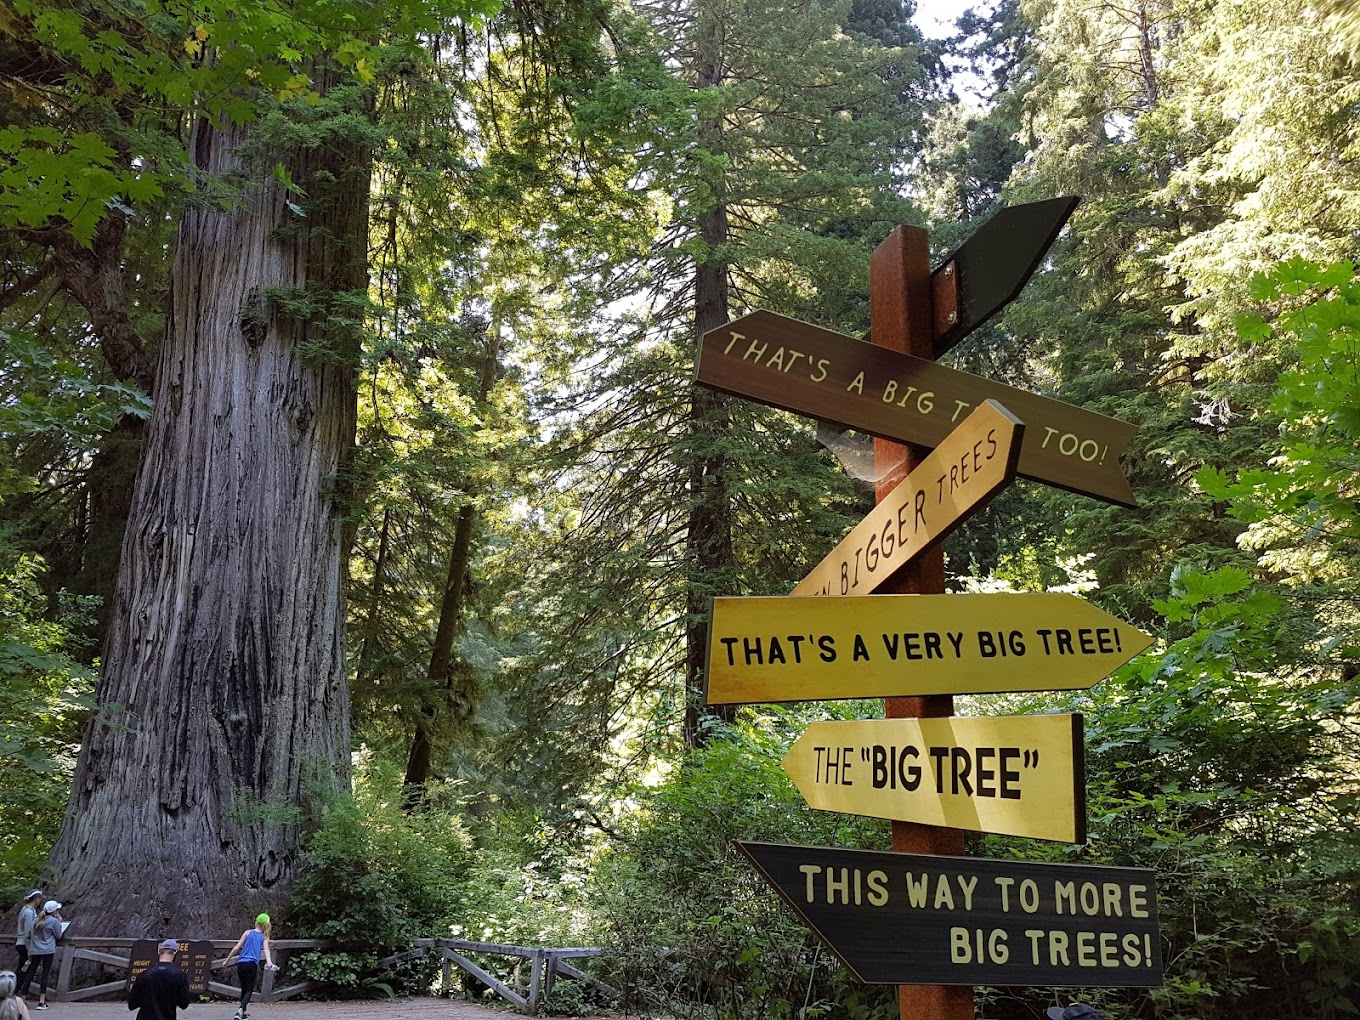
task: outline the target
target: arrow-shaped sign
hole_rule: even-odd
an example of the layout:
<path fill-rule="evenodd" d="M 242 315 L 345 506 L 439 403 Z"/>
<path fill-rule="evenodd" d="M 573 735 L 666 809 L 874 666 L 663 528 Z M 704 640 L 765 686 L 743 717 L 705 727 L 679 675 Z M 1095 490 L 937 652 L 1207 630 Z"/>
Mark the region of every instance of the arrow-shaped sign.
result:
<path fill-rule="evenodd" d="M 1084 757 L 1082 718 L 1079 714 L 973 718 L 906 718 L 816 722 L 810 725 L 785 756 L 782 766 L 812 808 L 975 831 L 1079 843 L 1085 842 Z"/>
<path fill-rule="evenodd" d="M 1069 196 L 1004 208 L 985 222 L 971 237 L 932 274 L 935 320 L 934 350 L 937 356 L 945 353 L 1019 294 L 1081 199 Z"/>
<path fill-rule="evenodd" d="M 738 842 L 739 848 L 801 918 L 860 981 L 877 984 L 1126 987 L 1154 987 L 1162 985 L 1162 963 L 1158 930 L 1156 876 L 1152 870 L 890 853 Z"/>
<path fill-rule="evenodd" d="M 715 598 L 712 603 L 707 679 L 709 704 L 754 703 L 880 697 L 1086 689 L 1151 645 L 1152 638 L 1078 597 L 1060 593 L 987 593 L 930 595 L 880 595 L 825 599 L 778 597 Z"/>
<path fill-rule="evenodd" d="M 793 590 L 794 595 L 864 595 L 879 589 L 914 558 L 951 533 L 1013 479 L 1025 426 L 997 402 L 986 400 L 952 431 L 938 447 L 907 475 L 868 514 Z"/>
<path fill-rule="evenodd" d="M 696 380 L 711 388 L 899 441 L 935 448 L 968 413 L 987 399 L 997 400 L 1026 425 L 1017 471 L 1019 475 L 1123 505 L 1136 506 L 1131 488 L 1119 465 L 1119 456 L 1136 431 L 1133 425 L 925 360 L 896 352 L 775 313 L 760 310 L 705 334 L 700 345 Z"/>

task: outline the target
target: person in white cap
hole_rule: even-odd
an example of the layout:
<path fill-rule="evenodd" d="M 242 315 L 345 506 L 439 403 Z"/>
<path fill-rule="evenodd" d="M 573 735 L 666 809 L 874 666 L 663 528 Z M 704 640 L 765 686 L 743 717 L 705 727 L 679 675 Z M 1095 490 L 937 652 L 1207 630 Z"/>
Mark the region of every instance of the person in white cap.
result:
<path fill-rule="evenodd" d="M 191 1002 L 189 985 L 186 973 L 174 962 L 179 949 L 178 940 L 166 939 L 158 945 L 158 963 L 138 976 L 130 991 L 127 1004 L 129 1010 L 137 1010 L 137 1020 L 173 1020 L 177 1009 L 187 1009 Z"/>
<path fill-rule="evenodd" d="M 30 934 L 29 945 L 30 957 L 20 983 L 19 992 L 21 996 L 27 994 L 36 973 L 41 969 L 39 1000 L 35 1008 L 39 1010 L 47 1009 L 46 991 L 51 965 L 55 956 L 57 941 L 65 929 L 60 914 L 63 905 L 54 899 L 50 899 L 45 902 Z"/>
<path fill-rule="evenodd" d="M 16 935 L 16 949 L 18 960 L 15 972 L 22 972 L 29 955 L 29 939 L 37 918 L 37 910 L 44 897 L 42 889 L 34 889 L 26 896 L 19 912 Z"/>

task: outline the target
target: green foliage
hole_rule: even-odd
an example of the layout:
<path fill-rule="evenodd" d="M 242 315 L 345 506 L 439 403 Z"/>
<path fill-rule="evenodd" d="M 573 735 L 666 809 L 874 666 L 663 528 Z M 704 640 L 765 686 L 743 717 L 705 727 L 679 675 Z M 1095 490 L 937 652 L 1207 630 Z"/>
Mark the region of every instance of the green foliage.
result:
<path fill-rule="evenodd" d="M 9 527 L 0 527 L 0 805 L 0 895 L 16 896 L 39 878 L 65 809 L 82 729 L 94 705 L 95 674 L 74 655 L 79 633 L 89 628 L 98 600 L 42 585 L 48 565 L 21 542 Z M 4 359 L 0 375 L 14 387 L 0 402 L 0 507 L 5 512 L 37 486 L 23 469 L 23 452 L 34 446 L 55 445 L 85 457 L 119 414 L 146 414 L 146 398 L 130 386 L 101 384 L 87 378 L 78 366 L 37 345 L 0 333 Z"/>
<path fill-rule="evenodd" d="M 1252 302 L 1247 284 L 1253 272 L 1294 254 L 1327 262 L 1351 254 L 1360 214 L 1360 183 L 1353 160 L 1333 158 L 1355 146 L 1355 76 L 1293 3 L 1146 5 L 1134 19 L 1111 7 L 1068 0 L 1025 0 L 1022 6 L 1034 40 L 1014 79 L 1015 125 L 1028 151 L 1008 185 L 1012 200 L 1069 192 L 1084 196 L 1067 237 L 1051 251 L 1052 273 L 1041 274 L 1004 317 L 1031 359 L 1043 361 L 1059 397 L 1134 422 L 1140 431 L 1123 463 L 1140 502 L 1132 513 L 1046 493 L 1028 514 L 1052 530 L 1057 548 L 1067 557 L 1093 553 L 1103 599 L 1129 606 L 1139 618 L 1150 618 L 1150 601 L 1164 595 L 1172 564 L 1183 559 L 1207 567 L 1250 562 L 1235 549 L 1235 524 L 1188 482 L 1201 467 L 1260 467 L 1259 451 L 1276 424 L 1260 412 L 1291 352 L 1279 345 L 1251 344 L 1232 325 Z"/>
<path fill-rule="evenodd" d="M 1289 601 L 1259 587 L 1244 571 L 1228 568 L 1208 574 L 1182 568 L 1174 573 L 1168 598 L 1157 603 L 1167 628 L 1165 648 L 1144 655 L 1068 705 L 1086 714 L 1088 845 L 1074 853 L 990 839 L 1018 854 L 1152 868 L 1157 872 L 1166 987 L 1150 994 L 1161 1016 L 1271 1018 L 1293 1010 L 1317 1019 L 1348 1016 L 1355 993 L 1355 971 L 1346 964 L 1346 942 L 1358 932 L 1356 880 L 1360 873 L 1355 790 L 1347 777 L 1354 754 L 1360 684 L 1342 662 L 1301 666 L 1297 638 L 1308 631 Z"/>
<path fill-rule="evenodd" d="M 1254 298 L 1276 314 L 1269 324 L 1261 315 L 1243 315 L 1237 325 L 1242 342 L 1281 347 L 1292 352 L 1292 366 L 1280 375 L 1265 411 L 1282 422 L 1265 467 L 1242 467 L 1232 479 L 1228 471 L 1205 468 L 1195 478 L 1205 493 L 1229 503 L 1232 515 L 1249 525 L 1241 540 L 1244 545 L 1262 552 L 1262 564 L 1304 581 L 1320 579 L 1349 582 L 1360 548 L 1360 514 L 1355 499 L 1360 463 L 1354 436 L 1360 433 L 1360 280 L 1352 263 L 1342 262 L 1327 267 L 1294 259 L 1268 274 L 1258 274 L 1251 285 Z"/>
<path fill-rule="evenodd" d="M 87 132 L 64 137 L 57 128 L 39 127 L 25 129 L 9 126 L 0 129 L 0 156 L 5 158 L 0 170 L 0 226 L 41 227 L 53 219 L 67 222 L 75 239 L 86 246 L 92 241 L 98 221 L 105 215 L 107 206 L 150 200 L 163 194 L 163 188 L 155 179 L 132 170 L 124 170 L 115 165 L 115 151 L 95 135 Z"/>
<path fill-rule="evenodd" d="M 370 994 L 384 986 L 403 991 L 424 991 L 431 979 L 430 964 L 413 963 L 396 972 L 376 970 L 376 962 L 383 956 L 407 949 L 412 939 L 446 931 L 457 912 L 461 882 L 471 862 L 471 842 L 457 810 L 439 806 L 417 816 L 406 816 L 401 808 L 398 777 L 378 766 L 375 774 L 360 773 L 353 798 L 342 798 L 325 806 L 318 824 L 303 846 L 304 863 L 289 912 L 282 921 L 302 937 L 326 939 L 336 944 L 331 951 L 305 954 L 297 964 L 308 978 L 326 981 L 346 993 Z"/>
<path fill-rule="evenodd" d="M 562 946 L 580 944 L 584 888 L 592 866 L 593 845 L 580 839 L 580 830 L 569 826 L 549 827 L 536 812 L 526 809 L 505 809 L 476 826 L 476 857 L 465 878 L 459 919 L 451 931 L 455 938 L 530 946 Z"/>
<path fill-rule="evenodd" d="M 4 805 L 0 820 L 0 895 L 15 899 L 41 875 L 65 807 L 73 773 L 80 731 L 93 706 L 94 675 L 65 654 L 70 630 L 81 625 L 90 608 L 88 602 L 60 593 L 50 604 L 36 581 L 43 566 L 35 556 L 17 554 L 0 534 L 0 802 Z"/>
<path fill-rule="evenodd" d="M 0 333 L 0 344 L 5 352 L 6 372 L 16 391 L 11 399 L 0 404 L 0 442 L 49 437 L 79 452 L 98 451 L 103 438 L 123 415 L 144 419 L 150 416 L 150 399 L 133 385 L 116 382 L 100 382 L 90 378 L 86 367 L 26 338 Z M 4 478 L 0 476 L 0 495 L 3 495 Z"/>
<path fill-rule="evenodd" d="M 388 38 L 418 54 L 421 35 L 438 34 L 453 20 L 481 18 L 497 9 L 496 0 L 412 0 L 408 3 L 373 5 L 334 0 L 292 0 L 283 4 L 212 0 L 188 3 L 142 0 L 117 6 L 93 0 L 53 3 L 42 0 L 13 0 L 0 17 L 0 39 L 11 46 L 20 39 L 33 48 L 22 72 L 7 81 L 19 121 L 0 128 L 0 152 L 8 164 L 0 169 L 0 226 L 66 227 L 78 243 L 88 247 L 103 216 L 187 187 L 189 160 L 178 138 L 175 112 L 196 108 L 205 118 L 241 124 L 256 120 L 276 102 L 296 98 L 318 103 L 324 90 L 316 80 L 322 58 L 362 85 L 372 82 Z M 70 103 L 44 103 L 44 92 L 58 82 Z"/>
<path fill-rule="evenodd" d="M 780 760 L 800 721 L 798 713 L 771 709 L 771 714 L 720 732 L 705 749 L 692 753 L 658 785 L 634 790 L 635 810 L 622 820 L 618 840 L 597 869 L 591 888 L 598 921 L 594 938 L 611 950 L 601 962 L 611 983 L 630 992 L 624 1008 L 654 1010 L 665 1015 L 737 1017 L 890 1017 L 897 1011 L 892 992 L 858 986 L 779 901 L 732 844 L 738 839 L 871 847 L 887 841 L 887 824 L 809 810 L 780 767 Z"/>

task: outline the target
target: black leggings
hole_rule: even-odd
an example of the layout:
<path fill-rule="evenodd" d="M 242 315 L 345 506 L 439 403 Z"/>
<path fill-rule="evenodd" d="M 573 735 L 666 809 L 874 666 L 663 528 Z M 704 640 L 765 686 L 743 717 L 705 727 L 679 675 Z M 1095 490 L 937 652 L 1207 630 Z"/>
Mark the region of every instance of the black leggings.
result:
<path fill-rule="evenodd" d="M 47 953 L 43 954 L 30 954 L 26 970 L 17 992 L 19 994 L 26 994 L 36 973 L 41 966 L 40 991 L 40 997 L 45 999 L 50 969 L 55 953 Z"/>
<path fill-rule="evenodd" d="M 243 1012 L 247 1009 L 256 986 L 258 970 L 258 961 L 244 961 L 236 963 L 241 989 L 241 998 L 240 1005 Z"/>
<path fill-rule="evenodd" d="M 18 959 L 18 963 L 14 970 L 16 975 L 21 974 L 29 956 L 27 946 L 22 944 L 16 944 L 15 948 Z"/>

